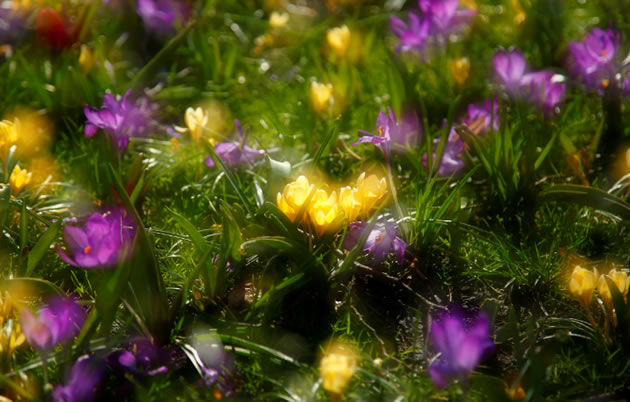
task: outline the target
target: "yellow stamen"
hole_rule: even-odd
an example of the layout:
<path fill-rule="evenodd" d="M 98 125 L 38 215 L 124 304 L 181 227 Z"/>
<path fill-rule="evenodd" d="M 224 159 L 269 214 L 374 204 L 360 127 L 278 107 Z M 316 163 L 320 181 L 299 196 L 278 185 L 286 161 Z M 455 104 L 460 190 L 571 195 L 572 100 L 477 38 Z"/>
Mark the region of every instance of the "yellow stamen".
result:
<path fill-rule="evenodd" d="M 379 126 L 378 129 L 378 134 L 380 137 L 384 137 L 385 135 L 385 128 L 384 130 L 383 126 Z"/>

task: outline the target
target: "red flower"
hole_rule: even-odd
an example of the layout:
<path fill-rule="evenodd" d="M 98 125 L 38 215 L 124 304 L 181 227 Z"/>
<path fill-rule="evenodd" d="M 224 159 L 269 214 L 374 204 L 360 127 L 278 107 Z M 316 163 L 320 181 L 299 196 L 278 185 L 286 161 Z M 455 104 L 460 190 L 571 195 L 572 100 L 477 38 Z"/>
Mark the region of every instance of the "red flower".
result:
<path fill-rule="evenodd" d="M 54 9 L 47 8 L 40 10 L 35 26 L 35 30 L 40 41 L 55 51 L 60 51 L 69 46 L 76 41 L 77 29 L 69 32 L 63 19 Z"/>

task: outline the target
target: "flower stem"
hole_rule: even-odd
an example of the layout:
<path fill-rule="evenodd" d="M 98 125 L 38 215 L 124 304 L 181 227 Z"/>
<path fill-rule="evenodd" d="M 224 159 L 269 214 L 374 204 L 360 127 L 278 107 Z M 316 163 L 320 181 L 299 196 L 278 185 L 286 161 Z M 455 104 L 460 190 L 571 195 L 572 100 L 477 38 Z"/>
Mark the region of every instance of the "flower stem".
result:
<path fill-rule="evenodd" d="M 386 156 L 387 177 L 388 181 L 391 191 L 396 210 L 397 220 L 402 220 L 404 217 L 401 207 L 399 203 L 397 195 L 397 191 L 393 181 L 393 177 L 391 169 L 390 159 Z M 405 240 L 408 240 L 408 236 L 407 225 L 401 222 L 401 229 Z"/>

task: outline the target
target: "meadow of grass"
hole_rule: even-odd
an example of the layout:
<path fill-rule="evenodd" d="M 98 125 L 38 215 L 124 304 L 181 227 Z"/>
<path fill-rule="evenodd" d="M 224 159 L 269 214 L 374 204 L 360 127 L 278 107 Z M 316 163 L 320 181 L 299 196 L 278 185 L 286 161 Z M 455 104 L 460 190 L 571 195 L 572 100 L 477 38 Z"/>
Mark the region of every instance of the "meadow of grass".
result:
<path fill-rule="evenodd" d="M 627 301 L 630 257 L 630 144 L 628 100 L 630 93 L 630 2 L 619 0 L 31 0 L 0 1 L 0 400 L 108 401 L 113 400 L 412 400 L 630 400 L 630 306 Z"/>

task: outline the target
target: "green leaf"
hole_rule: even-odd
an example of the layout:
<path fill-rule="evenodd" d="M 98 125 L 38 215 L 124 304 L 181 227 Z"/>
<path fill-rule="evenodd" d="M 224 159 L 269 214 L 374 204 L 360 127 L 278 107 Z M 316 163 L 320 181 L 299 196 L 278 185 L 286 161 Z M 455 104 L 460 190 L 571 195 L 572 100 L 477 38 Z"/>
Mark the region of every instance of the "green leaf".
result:
<path fill-rule="evenodd" d="M 579 185 L 556 185 L 545 190 L 541 193 L 539 198 L 541 202 L 558 201 L 563 201 L 591 207 L 616 215 L 625 220 L 630 220 L 630 204 L 615 196 L 597 188 Z"/>
<path fill-rule="evenodd" d="M 25 276 L 30 276 L 34 269 L 46 254 L 53 243 L 58 237 L 61 226 L 61 220 L 59 220 L 52 224 L 40 238 L 34 247 L 28 255 L 27 262 L 27 266 Z"/>
<path fill-rule="evenodd" d="M 208 245 L 201 234 L 193 224 L 184 217 L 176 212 L 167 208 L 167 209 L 177 222 L 184 230 L 200 253 L 205 253 L 207 249 Z"/>

